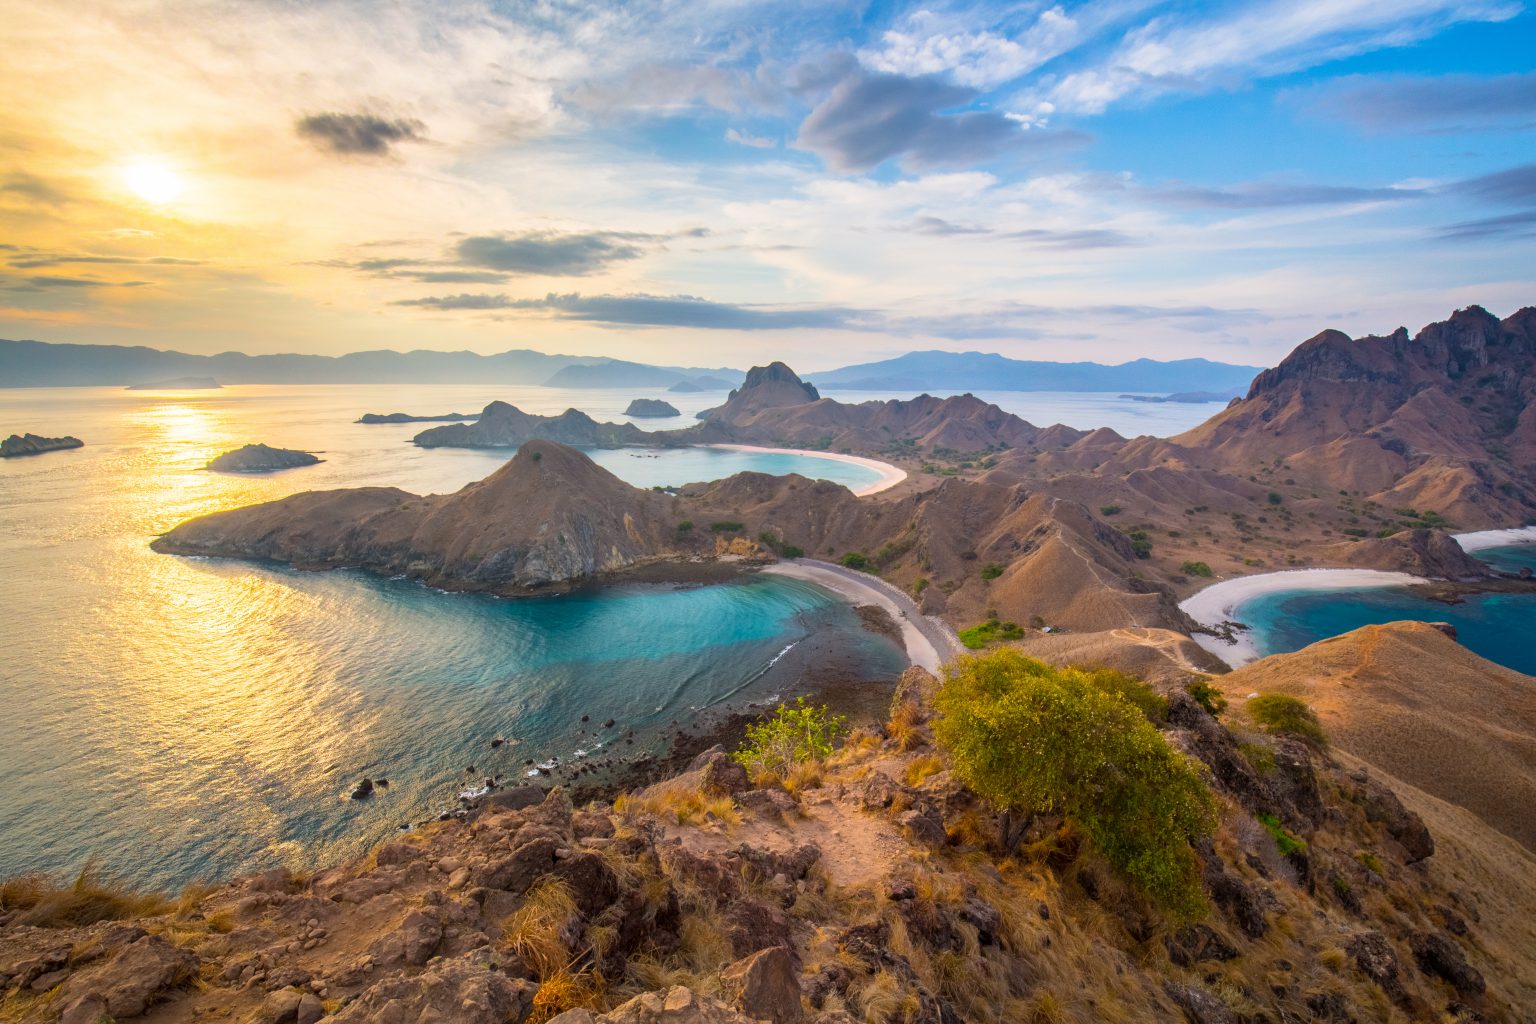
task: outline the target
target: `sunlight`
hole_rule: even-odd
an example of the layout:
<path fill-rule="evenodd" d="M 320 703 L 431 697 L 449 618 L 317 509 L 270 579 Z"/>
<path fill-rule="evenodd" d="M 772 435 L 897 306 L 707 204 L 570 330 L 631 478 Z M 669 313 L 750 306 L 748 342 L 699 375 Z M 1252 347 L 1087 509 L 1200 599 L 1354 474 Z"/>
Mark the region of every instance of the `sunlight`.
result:
<path fill-rule="evenodd" d="M 169 203 L 180 197 L 185 188 L 185 182 L 178 172 L 161 160 L 150 158 L 140 158 L 127 165 L 123 170 L 123 179 L 130 191 L 146 201 L 156 204 Z"/>

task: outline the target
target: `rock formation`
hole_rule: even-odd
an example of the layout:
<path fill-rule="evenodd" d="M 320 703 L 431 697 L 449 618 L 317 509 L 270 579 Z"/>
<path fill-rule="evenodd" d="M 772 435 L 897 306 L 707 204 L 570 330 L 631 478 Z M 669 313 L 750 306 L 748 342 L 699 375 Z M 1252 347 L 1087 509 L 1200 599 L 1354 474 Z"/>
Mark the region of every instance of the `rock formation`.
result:
<path fill-rule="evenodd" d="M 389 414 L 366 413 L 356 421 L 361 424 L 394 424 L 416 422 L 459 422 L 477 419 L 479 414 L 464 414 L 454 413 L 439 415 L 414 415 L 397 412 Z"/>
<path fill-rule="evenodd" d="M 21 435 L 12 434 L 0 443 L 0 458 L 8 458 L 83 447 L 83 442 L 78 438 L 71 436 L 51 438 L 29 433 Z"/>
<path fill-rule="evenodd" d="M 316 464 L 322 460 L 310 453 L 302 451 L 272 448 L 264 444 L 248 444 L 241 448 L 218 456 L 207 464 L 207 469 L 218 472 L 245 473 L 263 473 Z"/>
<path fill-rule="evenodd" d="M 634 399 L 626 409 L 625 415 L 633 417 L 646 418 L 668 418 L 682 415 L 674 406 L 662 399 Z"/>
<path fill-rule="evenodd" d="M 541 416 L 525 413 L 508 403 L 496 401 L 486 406 L 475 423 L 456 424 L 424 430 L 412 440 L 421 447 L 513 448 L 535 439 L 549 440 L 568 445 L 590 447 L 614 447 L 630 445 L 655 445 L 665 443 L 658 435 L 648 433 L 631 424 L 599 423 L 584 413 L 572 408 L 557 416 Z"/>

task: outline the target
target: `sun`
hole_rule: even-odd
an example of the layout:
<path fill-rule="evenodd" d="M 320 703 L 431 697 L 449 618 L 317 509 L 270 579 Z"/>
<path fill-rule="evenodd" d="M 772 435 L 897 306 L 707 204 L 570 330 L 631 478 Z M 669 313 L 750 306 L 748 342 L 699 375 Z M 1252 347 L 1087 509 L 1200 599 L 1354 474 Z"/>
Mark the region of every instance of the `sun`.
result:
<path fill-rule="evenodd" d="M 172 202 L 181 195 L 185 187 L 182 177 L 163 161 L 145 158 L 136 160 L 124 167 L 123 176 L 126 185 L 134 194 L 151 203 L 162 204 Z"/>

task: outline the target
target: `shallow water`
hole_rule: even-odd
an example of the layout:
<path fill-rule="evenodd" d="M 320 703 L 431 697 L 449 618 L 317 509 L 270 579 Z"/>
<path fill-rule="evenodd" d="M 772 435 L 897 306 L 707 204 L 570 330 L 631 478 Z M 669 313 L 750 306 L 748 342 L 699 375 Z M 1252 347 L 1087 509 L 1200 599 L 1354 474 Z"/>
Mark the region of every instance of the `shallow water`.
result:
<path fill-rule="evenodd" d="M 705 587 L 631 586 L 517 601 L 438 592 L 409 581 L 158 555 L 148 549 L 150 537 L 191 516 L 309 489 L 376 484 L 443 493 L 488 474 L 511 453 L 419 449 L 406 442 L 422 425 L 361 426 L 351 422 L 364 412 L 445 413 L 479 408 L 490 397 L 465 388 L 248 388 L 162 394 L 103 389 L 0 390 L 1 429 L 80 435 L 88 447 L 0 463 L 0 581 L 5 623 L 0 644 L 0 874 L 76 868 L 91 854 L 131 880 L 163 887 L 283 863 L 314 865 L 357 852 L 398 828 L 453 807 L 455 793 L 491 774 L 515 778 L 526 760 L 659 750 L 671 721 L 795 692 L 828 663 L 848 682 L 890 680 L 905 663 L 895 646 L 863 629 L 850 609 L 820 588 L 775 576 Z M 598 453 L 616 473 L 638 484 L 690 482 L 749 468 L 803 472 L 866 483 L 872 471 L 822 459 L 721 452 L 675 452 L 675 461 L 630 458 L 622 451 Z M 264 476 L 215 475 L 200 468 L 211 456 L 249 441 L 323 450 L 322 464 Z M 363 775 L 388 777 L 391 787 L 366 803 L 345 798 Z M 558 395 L 513 398 L 536 411 L 558 411 Z M 612 716 L 614 729 L 591 731 Z M 490 738 L 510 741 L 493 753 Z"/>

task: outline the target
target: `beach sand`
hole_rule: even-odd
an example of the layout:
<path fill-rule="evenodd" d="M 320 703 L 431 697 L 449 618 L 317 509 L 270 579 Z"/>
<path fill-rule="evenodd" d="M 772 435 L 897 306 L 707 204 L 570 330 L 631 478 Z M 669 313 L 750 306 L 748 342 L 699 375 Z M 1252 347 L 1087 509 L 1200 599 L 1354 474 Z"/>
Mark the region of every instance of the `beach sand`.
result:
<path fill-rule="evenodd" d="M 875 470 L 881 474 L 880 479 L 852 492 L 858 497 L 880 492 L 895 486 L 907 478 L 906 471 L 888 463 L 869 458 L 837 453 L 808 450 L 722 443 L 701 446 L 726 450 L 798 455 L 820 458 L 858 465 Z"/>
<path fill-rule="evenodd" d="M 1242 621 L 1238 611 L 1241 605 L 1263 595 L 1296 591 L 1314 592 L 1319 591 L 1369 589 L 1410 586 L 1428 581 L 1407 573 L 1357 569 L 1301 569 L 1239 577 L 1218 582 L 1198 592 L 1179 605 L 1183 611 L 1204 626 L 1219 627 L 1224 621 Z M 1195 634 L 1194 638 L 1201 647 L 1220 658 L 1235 669 L 1261 657 L 1249 631 L 1234 631 L 1234 643 L 1206 634 Z"/>
<path fill-rule="evenodd" d="M 964 651 L 948 625 L 921 613 L 904 593 L 882 581 L 843 567 L 804 559 L 792 559 L 773 564 L 761 571 L 792 577 L 815 584 L 835 593 L 856 605 L 874 605 L 885 609 L 901 630 L 903 643 L 910 662 L 938 675 L 943 664 Z"/>
<path fill-rule="evenodd" d="M 1530 543 L 1536 543 L 1536 527 L 1481 531 L 1452 535 L 1463 550 L 1470 553 L 1490 548 Z"/>

